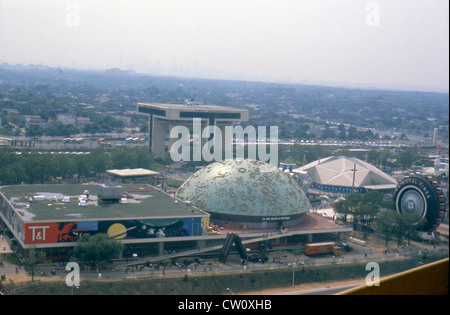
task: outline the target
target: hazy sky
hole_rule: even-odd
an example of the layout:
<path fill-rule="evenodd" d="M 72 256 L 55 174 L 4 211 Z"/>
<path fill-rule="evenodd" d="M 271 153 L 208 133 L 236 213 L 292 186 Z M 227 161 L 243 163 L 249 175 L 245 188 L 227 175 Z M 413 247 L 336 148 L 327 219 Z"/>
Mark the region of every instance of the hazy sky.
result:
<path fill-rule="evenodd" d="M 118 67 L 144 73 L 203 78 L 216 78 L 298 83 L 311 83 L 322 82 L 416 88 L 422 90 L 449 91 L 449 0 L 443 0 L 173 0 L 0 0 L 0 63 L 40 64 L 63 68 L 100 69 Z"/>

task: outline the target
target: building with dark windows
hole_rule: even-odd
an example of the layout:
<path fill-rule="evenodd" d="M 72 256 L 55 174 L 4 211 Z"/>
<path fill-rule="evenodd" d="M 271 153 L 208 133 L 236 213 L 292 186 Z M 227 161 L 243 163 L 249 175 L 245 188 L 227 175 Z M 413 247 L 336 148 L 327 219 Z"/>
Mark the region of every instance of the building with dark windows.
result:
<path fill-rule="evenodd" d="M 188 126 L 193 126 L 193 118 L 201 118 L 202 127 L 215 125 L 220 128 L 224 135 L 224 127 L 231 125 L 235 122 L 246 122 L 249 118 L 249 114 L 248 110 L 221 106 L 192 104 L 170 104 L 148 103 L 138 103 L 137 112 L 149 116 L 149 148 L 156 158 L 163 158 L 167 150 L 166 143 L 166 139 L 173 127 L 181 125 Z"/>

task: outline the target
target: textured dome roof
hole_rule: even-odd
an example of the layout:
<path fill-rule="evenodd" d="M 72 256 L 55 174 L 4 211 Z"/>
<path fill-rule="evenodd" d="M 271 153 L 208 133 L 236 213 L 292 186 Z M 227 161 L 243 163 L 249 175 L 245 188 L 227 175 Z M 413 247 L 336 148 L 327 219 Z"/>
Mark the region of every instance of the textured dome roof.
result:
<path fill-rule="evenodd" d="M 211 213 L 246 216 L 263 217 L 276 217 L 297 215 L 310 210 L 310 204 L 305 194 L 295 181 L 288 175 L 279 170 L 274 165 L 254 160 L 243 159 L 241 160 L 226 160 L 213 163 L 199 170 L 184 182 L 177 191 L 176 195 L 180 200 L 189 201 L 198 208 Z"/>

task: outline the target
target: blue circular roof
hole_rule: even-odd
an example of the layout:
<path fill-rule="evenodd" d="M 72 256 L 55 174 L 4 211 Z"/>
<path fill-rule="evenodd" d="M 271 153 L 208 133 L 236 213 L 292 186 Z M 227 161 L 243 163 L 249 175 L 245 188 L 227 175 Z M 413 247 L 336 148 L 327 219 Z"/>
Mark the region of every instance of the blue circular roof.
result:
<path fill-rule="evenodd" d="M 241 160 L 226 160 L 213 163 L 199 170 L 184 182 L 177 191 L 176 195 L 179 199 L 190 202 L 195 206 L 205 211 L 213 213 L 233 215 L 263 217 L 273 217 L 286 216 L 304 213 L 309 210 L 311 206 L 305 194 L 295 181 L 287 174 L 281 171 L 276 166 L 260 161 L 243 159 Z"/>

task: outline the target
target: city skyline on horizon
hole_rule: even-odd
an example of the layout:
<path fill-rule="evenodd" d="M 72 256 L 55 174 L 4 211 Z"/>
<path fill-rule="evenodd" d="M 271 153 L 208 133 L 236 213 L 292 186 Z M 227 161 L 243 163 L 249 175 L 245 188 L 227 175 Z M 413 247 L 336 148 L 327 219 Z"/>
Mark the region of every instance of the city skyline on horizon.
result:
<path fill-rule="evenodd" d="M 50 67 L 85 70 L 97 70 L 117 68 L 143 74 L 201 79 L 256 81 L 285 84 L 313 84 L 346 87 L 369 88 L 448 93 L 448 2 L 440 0 L 412 0 L 406 5 L 399 0 L 358 1 L 354 0 L 313 2 L 306 0 L 267 1 L 262 4 L 257 1 L 181 1 L 177 0 L 159 1 L 130 1 L 125 5 L 119 1 L 87 1 L 83 0 L 63 1 L 43 0 L 23 1 L 1 0 L 0 5 L 0 38 L 3 42 L 0 63 L 19 64 L 42 64 Z"/>

